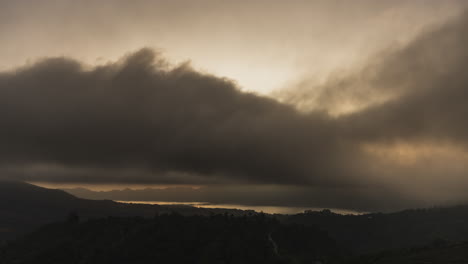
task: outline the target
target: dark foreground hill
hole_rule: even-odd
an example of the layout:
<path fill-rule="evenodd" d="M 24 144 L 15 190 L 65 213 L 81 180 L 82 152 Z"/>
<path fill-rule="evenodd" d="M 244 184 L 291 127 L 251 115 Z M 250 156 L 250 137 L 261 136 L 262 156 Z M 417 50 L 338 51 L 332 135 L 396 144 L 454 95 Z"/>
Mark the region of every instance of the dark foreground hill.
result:
<path fill-rule="evenodd" d="M 454 243 L 456 244 L 434 245 L 418 248 L 412 248 L 393 251 L 386 251 L 376 254 L 357 257 L 352 260 L 344 263 L 349 264 L 430 264 L 464 264 L 468 263 L 468 243 Z"/>
<path fill-rule="evenodd" d="M 453 207 L 406 210 L 392 213 L 374 213 L 359 215 L 346 215 L 334 214 L 327 210 L 320 212 L 310 212 L 289 216 L 277 215 L 278 219 L 287 223 L 297 223 L 312 226 L 316 226 L 328 232 L 339 244 L 355 254 L 367 254 L 386 250 L 426 246 L 439 239 L 455 242 L 468 240 L 468 206 L 455 206 Z M 148 189 L 140 190 L 127 190 L 103 192 L 95 192 L 84 189 L 67 190 L 77 195 L 96 198 L 111 197 L 119 197 L 123 199 L 130 199 L 143 200 L 147 197 L 171 197 L 177 200 L 177 192 L 173 191 L 167 193 L 157 194 L 162 191 Z"/>
<path fill-rule="evenodd" d="M 183 216 L 175 214 L 166 214 L 149 219 L 139 218 L 107 218 L 90 220 L 80 223 L 78 218 L 71 218 L 66 222 L 50 224 L 23 238 L 1 248 L 0 263 L 36 264 L 45 263 L 50 264 L 85 263 L 89 264 L 152 263 L 201 263 L 205 264 L 216 263 L 246 264 L 271 263 L 329 263 L 337 261 L 342 254 L 334 242 L 326 233 L 313 228 L 297 225 L 285 225 L 266 215 L 259 215 L 236 217 L 227 215 L 197 216 Z"/>
<path fill-rule="evenodd" d="M 0 242 L 8 239 L 12 239 L 32 231 L 42 225 L 63 220 L 71 213 L 76 213 L 83 219 L 113 216 L 129 217 L 133 216 L 152 217 L 156 214 L 175 212 L 185 215 L 192 215 L 194 214 L 205 215 L 228 212 L 229 214 L 240 215 L 250 213 L 242 210 L 196 208 L 188 206 L 167 206 L 117 203 L 109 200 L 90 200 L 78 198 L 63 191 L 44 188 L 21 182 L 0 182 Z"/>
<path fill-rule="evenodd" d="M 295 215 L 284 218 L 283 221 L 287 223 L 294 223 L 312 226 L 316 226 L 324 230 L 343 247 L 356 254 L 365 254 L 374 253 L 386 250 L 390 250 L 419 247 L 430 245 L 438 241 L 457 242 L 468 241 L 468 206 L 455 206 L 457 207 L 423 209 L 407 210 L 399 212 L 385 214 L 381 213 L 358 215 L 343 215 L 335 214 L 329 211 L 315 212 L 309 212 Z"/>
<path fill-rule="evenodd" d="M 117 263 L 112 254 L 114 246 L 118 246 L 117 257 L 128 260 L 129 256 L 152 256 L 154 247 L 161 247 L 160 253 L 163 259 L 172 254 L 187 252 L 228 252 L 223 261 L 208 260 L 201 255 L 191 254 L 194 259 L 211 263 L 238 263 L 226 259 L 228 254 L 236 254 L 260 261 L 283 261 L 321 259 L 322 263 L 341 256 L 347 251 L 346 258 L 353 263 L 427 263 L 431 259 L 445 259 L 441 256 L 453 255 L 455 260 L 445 263 L 468 263 L 461 252 L 468 248 L 462 241 L 468 241 L 468 206 L 409 210 L 387 214 L 377 213 L 361 215 L 339 215 L 326 210 L 319 212 L 306 212 L 302 214 L 265 216 L 260 222 L 259 214 L 241 210 L 196 208 L 188 206 L 171 206 L 124 204 L 106 200 L 88 200 L 78 198 L 59 190 L 47 189 L 24 183 L 0 182 L 0 242 L 15 239 L 14 243 L 3 248 L 4 263 L 34 263 L 30 259 L 52 258 L 52 253 L 68 252 L 67 256 L 85 257 L 96 256 L 110 262 L 95 262 L 100 263 Z M 22 239 L 17 239 L 46 224 L 63 221 L 68 218 L 68 222 L 50 225 Z M 257 252 L 261 260 L 254 258 L 251 252 Z M 88 242 L 95 239 L 102 242 L 95 244 Z M 176 257 L 180 263 L 184 263 L 181 255 Z M 197 244 L 194 250 L 187 241 Z M 212 215 L 227 213 L 221 218 Z M 64 263 L 94 263 L 86 262 L 63 262 Z M 132 244 L 139 245 L 129 251 Z M 77 215 L 81 220 L 81 224 L 76 221 Z M 175 212 L 181 215 L 166 215 Z M 422 258 L 423 262 L 413 261 Z M 276 244 L 278 254 L 274 253 Z M 95 246 L 88 249 L 88 244 Z M 258 248 L 269 248 L 262 251 Z M 122 244 L 114 244 L 122 240 Z M 163 263 L 178 263 L 171 261 Z"/>

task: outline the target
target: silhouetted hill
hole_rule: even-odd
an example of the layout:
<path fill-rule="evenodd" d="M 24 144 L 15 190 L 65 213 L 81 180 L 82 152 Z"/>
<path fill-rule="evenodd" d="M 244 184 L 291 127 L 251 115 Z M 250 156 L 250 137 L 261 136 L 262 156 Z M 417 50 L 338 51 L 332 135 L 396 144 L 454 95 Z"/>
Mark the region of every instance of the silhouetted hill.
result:
<path fill-rule="evenodd" d="M 317 226 L 326 231 L 342 246 L 357 254 L 362 254 L 376 252 L 384 250 L 404 248 L 417 247 L 428 245 L 438 240 L 443 240 L 457 242 L 468 240 L 468 206 L 455 206 L 457 207 L 408 210 L 387 214 L 379 213 L 359 215 L 339 215 L 328 211 L 304 213 L 282 218 L 285 223 L 297 223 L 312 226 Z"/>
<path fill-rule="evenodd" d="M 83 219 L 92 218 L 97 218 L 109 216 L 133 216 L 152 217 L 157 213 L 169 213 L 174 211 L 184 215 L 191 215 L 196 214 L 205 215 L 228 212 L 231 214 L 240 215 L 253 212 L 239 210 L 223 209 L 212 209 L 198 208 L 187 206 L 167 206 L 136 204 L 125 204 L 107 200 L 90 200 L 78 198 L 61 190 L 48 189 L 25 183 L 19 182 L 0 182 L 0 241 L 17 237 L 19 235 L 25 234 L 45 224 L 63 220 L 72 212 L 78 213 Z"/>
<path fill-rule="evenodd" d="M 79 199 L 61 190 L 52 189 L 48 189 L 29 184 L 22 182 L 12 182 L 4 181 L 0 183 L 0 203 L 5 204 L 12 203 L 16 203 L 19 205 L 44 204 L 47 204 L 51 206 L 55 205 L 57 206 L 63 203 L 75 202 Z"/>
<path fill-rule="evenodd" d="M 137 218 L 108 218 L 91 220 L 80 223 L 75 219 L 65 222 L 48 225 L 22 239 L 11 243 L 3 247 L 0 256 L 1 263 L 39 264 L 44 263 L 50 264 L 85 263 L 89 264 L 150 263 L 201 263 L 205 264 L 216 263 L 246 264 L 253 263 L 327 263 L 340 257 L 341 252 L 325 232 L 313 228 L 300 225 L 284 225 L 273 218 L 262 214 L 250 216 L 236 217 L 227 215 L 197 216 L 183 216 L 176 214 L 164 214 L 151 219 Z"/>
<path fill-rule="evenodd" d="M 116 254 L 125 260 L 128 256 L 153 256 L 151 251 L 139 251 L 135 248 L 123 255 L 124 247 L 131 247 L 131 243 L 144 247 L 179 247 L 180 252 L 210 252 L 225 251 L 235 255 L 248 256 L 258 261 L 285 261 L 285 258 L 270 258 L 271 248 L 265 251 L 258 251 L 260 247 L 265 247 L 265 232 L 273 237 L 282 255 L 303 260 L 308 257 L 342 256 L 343 250 L 350 253 L 350 257 L 361 255 L 350 263 L 371 263 L 378 258 L 379 263 L 409 263 L 416 258 L 436 258 L 435 255 L 454 254 L 462 259 L 466 256 L 458 252 L 468 248 L 462 241 L 468 241 L 468 206 L 409 210 L 388 214 L 378 213 L 359 215 L 339 215 L 326 210 L 319 212 L 307 212 L 291 216 L 285 215 L 265 216 L 246 211 L 239 210 L 195 208 L 188 206 L 167 206 L 117 203 L 109 200 L 88 200 L 75 197 L 63 191 L 47 189 L 24 183 L 10 182 L 0 182 L 0 240 L 12 239 L 32 231 L 46 224 L 71 219 L 66 223 L 50 225 L 7 247 L 9 253 L 5 257 L 13 259 L 20 258 L 23 262 L 17 263 L 37 263 L 28 261 L 42 257 L 48 259 L 54 250 L 76 254 L 77 257 L 103 258 L 103 262 L 84 262 L 88 263 L 115 263 L 112 246 L 115 241 L 125 240 Z M 258 252 L 270 252 L 266 255 L 261 253 L 265 259 L 256 259 L 248 249 L 237 249 L 234 242 L 241 244 L 249 243 L 249 234 L 263 238 L 251 245 Z M 97 239 L 103 244 L 95 245 L 99 249 L 96 253 L 84 241 Z M 169 248 L 169 252 L 158 253 L 160 258 L 164 259 L 177 252 Z M 199 245 L 194 249 L 185 244 L 187 239 Z M 191 255 L 196 259 L 207 260 L 201 255 Z M 209 259 L 206 263 L 226 263 Z M 184 263 L 182 256 L 176 256 L 180 264 Z M 153 236 L 167 242 L 154 241 Z M 165 215 L 176 211 L 180 215 Z M 77 223 L 78 215 L 84 223 Z M 122 238 L 122 232 L 130 236 L 127 242 L 127 235 Z M 212 215 L 226 213 L 224 217 Z M 325 243 L 323 247 L 318 245 L 318 241 Z M 105 245 L 104 241 L 110 241 L 111 245 Z M 335 240 L 338 246 L 331 246 Z M 203 231 L 194 231 L 198 227 Z M 240 264 L 242 259 L 236 259 Z"/>
<path fill-rule="evenodd" d="M 455 243 L 457 244 L 439 245 L 433 245 L 420 248 L 412 248 L 395 251 L 386 251 L 376 254 L 357 257 L 345 263 L 348 264 L 423 264 L 427 263 L 434 264 L 447 264 L 451 263 L 456 264 L 461 264 L 468 263 L 468 243 Z"/>

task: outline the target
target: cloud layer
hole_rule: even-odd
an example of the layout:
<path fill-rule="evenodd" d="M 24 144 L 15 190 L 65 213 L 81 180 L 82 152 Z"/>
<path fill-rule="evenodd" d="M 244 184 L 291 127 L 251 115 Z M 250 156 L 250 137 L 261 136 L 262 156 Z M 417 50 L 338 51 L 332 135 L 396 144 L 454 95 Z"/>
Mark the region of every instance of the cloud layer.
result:
<path fill-rule="evenodd" d="M 468 185 L 466 164 L 468 157 L 466 146 L 468 128 L 465 119 L 468 109 L 465 99 L 468 94 L 468 78 L 466 72 L 468 64 L 468 14 L 456 20 L 425 33 L 409 44 L 380 54 L 361 69 L 333 78 L 312 95 L 312 110 L 305 112 L 296 110 L 295 105 L 281 103 L 276 100 L 240 91 L 231 81 L 194 70 L 189 64 L 171 65 L 159 54 L 147 49 L 130 54 L 117 62 L 94 67 L 90 67 L 70 58 L 50 58 L 0 74 L 0 162 L 3 177 L 32 181 L 109 183 L 266 184 L 307 187 L 312 195 L 303 195 L 304 199 L 319 200 L 327 195 L 356 197 L 355 206 L 363 209 L 362 200 L 377 199 L 383 207 L 394 208 L 399 206 L 387 206 L 385 201 L 403 205 L 466 201 L 463 189 Z M 355 110 L 335 116 L 332 108 L 350 102 Z M 310 95 L 300 98 L 306 102 Z"/>

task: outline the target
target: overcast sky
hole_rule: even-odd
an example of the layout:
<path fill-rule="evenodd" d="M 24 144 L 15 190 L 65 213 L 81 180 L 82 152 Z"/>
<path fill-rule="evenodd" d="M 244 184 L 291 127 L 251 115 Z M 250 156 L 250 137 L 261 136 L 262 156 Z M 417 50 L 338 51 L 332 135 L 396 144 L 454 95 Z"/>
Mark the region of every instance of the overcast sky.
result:
<path fill-rule="evenodd" d="M 329 207 L 362 210 L 386 210 L 467 202 L 468 172 L 468 128 L 466 124 L 468 87 L 468 18 L 465 1 L 374 1 L 366 0 L 344 1 L 88 1 L 55 0 L 33 1 L 0 1 L 0 145 L 0 169 L 2 178 L 54 184 L 109 186 L 198 186 L 210 193 L 219 190 L 209 199 L 232 203 Z"/>

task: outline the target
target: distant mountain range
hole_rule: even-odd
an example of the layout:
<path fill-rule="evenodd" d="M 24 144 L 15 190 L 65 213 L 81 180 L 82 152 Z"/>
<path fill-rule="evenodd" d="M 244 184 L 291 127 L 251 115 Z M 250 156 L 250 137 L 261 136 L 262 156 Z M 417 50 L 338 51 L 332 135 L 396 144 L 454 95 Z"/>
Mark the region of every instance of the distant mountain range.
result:
<path fill-rule="evenodd" d="M 248 207 L 265 207 L 269 206 L 276 207 L 303 208 L 323 208 L 346 209 L 341 211 L 355 212 L 353 213 L 366 212 L 379 210 L 382 208 L 375 208 L 372 201 L 360 201 L 347 199 L 345 194 L 343 197 L 317 192 L 312 192 L 307 188 L 303 188 L 300 186 L 291 186 L 287 188 L 281 188 L 277 186 L 254 186 L 234 185 L 208 185 L 195 188 L 188 186 L 169 186 L 162 188 L 150 188 L 107 190 L 96 191 L 83 188 L 74 188 L 62 189 L 80 198 L 101 200 L 106 199 L 118 201 L 157 201 L 186 203 L 199 202 L 213 204 L 219 204 L 242 205 Z M 394 211 L 402 208 L 389 202 L 385 204 L 385 209 Z"/>

